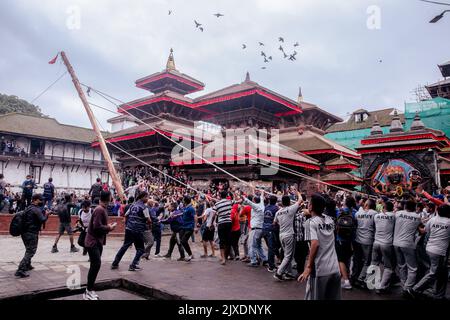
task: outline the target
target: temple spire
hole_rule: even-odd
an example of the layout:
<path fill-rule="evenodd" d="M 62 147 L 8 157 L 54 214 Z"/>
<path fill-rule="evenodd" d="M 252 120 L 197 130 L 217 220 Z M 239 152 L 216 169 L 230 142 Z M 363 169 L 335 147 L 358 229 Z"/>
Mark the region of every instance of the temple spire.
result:
<path fill-rule="evenodd" d="M 247 72 L 246 75 L 245 82 L 250 82 L 251 81 L 249 72 Z"/>
<path fill-rule="evenodd" d="M 416 114 L 410 128 L 410 131 L 419 131 L 425 129 L 425 126 L 420 117 L 419 112 L 416 112 Z"/>
<path fill-rule="evenodd" d="M 173 49 L 170 50 L 170 55 L 169 55 L 167 63 L 166 68 L 167 71 L 176 70 L 174 58 L 173 53 Z"/>
<path fill-rule="evenodd" d="M 375 119 L 372 127 L 370 133 L 371 136 L 378 135 L 382 135 L 383 133 L 382 129 L 378 120 L 377 116 L 375 116 Z"/>
<path fill-rule="evenodd" d="M 404 132 L 402 121 L 401 123 L 397 110 L 395 110 L 393 119 L 391 123 L 390 130 L 389 129 L 390 133 Z"/>
<path fill-rule="evenodd" d="M 298 103 L 299 103 L 303 102 L 303 98 L 302 89 L 303 88 L 299 87 L 298 99 Z"/>

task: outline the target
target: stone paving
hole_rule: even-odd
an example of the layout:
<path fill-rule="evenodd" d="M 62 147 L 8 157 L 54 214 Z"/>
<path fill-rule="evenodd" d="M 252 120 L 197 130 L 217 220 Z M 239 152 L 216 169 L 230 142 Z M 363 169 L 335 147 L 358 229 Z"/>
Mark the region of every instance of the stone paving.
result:
<path fill-rule="evenodd" d="M 299 300 L 304 298 L 305 286 L 294 281 L 277 282 L 265 268 L 250 268 L 238 261 L 231 261 L 225 266 L 220 265 L 217 258 L 200 258 L 203 250 L 199 242 L 194 242 L 192 246 L 195 258 L 189 263 L 176 261 L 178 254 L 176 248 L 171 259 L 153 257 L 148 261 L 141 262 L 142 271 L 136 272 L 128 272 L 128 264 L 132 260 L 135 250 L 131 249 L 126 253 L 118 270 L 111 270 L 110 266 L 115 254 L 123 242 L 118 238 L 109 238 L 104 249 L 102 268 L 99 275 L 98 281 L 122 278 L 181 297 L 188 299 L 221 299 L 225 300 L 236 299 L 275 300 L 280 299 Z M 22 256 L 24 251 L 20 238 L 14 238 L 7 236 L 0 236 L 0 298 L 59 287 L 65 287 L 72 274 L 67 272 L 79 266 L 81 285 L 85 285 L 89 265 L 87 256 L 82 256 L 81 252 L 77 253 L 69 253 L 69 238 L 62 238 L 58 247 L 60 252 L 55 254 L 50 253 L 54 237 L 41 237 L 37 254 L 33 260 L 34 269 L 30 277 L 25 279 L 16 279 L 13 275 Z M 350 291 L 343 291 L 343 299 L 360 300 L 401 299 L 398 287 L 393 294 L 379 296 L 373 292 L 354 289 Z M 121 294 L 130 299 L 129 295 L 114 291 L 108 292 L 101 293 L 101 299 L 122 299 Z M 167 253 L 168 238 L 163 237 L 161 253 Z M 65 299 L 80 299 L 80 295 Z"/>

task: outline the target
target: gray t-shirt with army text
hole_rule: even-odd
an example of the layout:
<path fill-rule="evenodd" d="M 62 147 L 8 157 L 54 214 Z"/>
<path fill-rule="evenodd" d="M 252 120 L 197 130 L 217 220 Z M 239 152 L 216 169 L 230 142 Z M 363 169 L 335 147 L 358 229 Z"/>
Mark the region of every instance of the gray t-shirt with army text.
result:
<path fill-rule="evenodd" d="M 277 222 L 280 228 L 279 233 L 281 237 L 285 236 L 294 235 L 294 221 L 295 215 L 299 208 L 299 204 L 297 203 L 293 205 L 290 205 L 292 206 L 282 208 L 277 211 L 275 215 L 274 221 Z"/>
<path fill-rule="evenodd" d="M 356 237 L 355 241 L 361 244 L 368 245 L 372 245 L 374 241 L 375 227 L 374 221 L 374 217 L 378 212 L 370 208 L 368 211 L 361 209 L 356 213 L 355 217 L 357 221 Z"/>
<path fill-rule="evenodd" d="M 312 275 L 316 277 L 332 275 L 340 272 L 335 247 L 335 234 L 334 236 L 335 225 L 332 218 L 324 215 L 325 216 L 315 216 L 309 219 L 305 223 L 305 241 L 318 240 L 319 246 L 314 262 L 313 272 Z"/>
<path fill-rule="evenodd" d="M 428 221 L 425 227 L 425 229 L 429 235 L 429 238 L 426 247 L 426 251 L 441 256 L 446 256 L 449 245 L 450 239 L 450 219 L 445 217 L 435 216 Z"/>
<path fill-rule="evenodd" d="M 405 248 L 411 248 L 415 249 L 416 247 L 415 239 L 418 226 L 421 224 L 421 215 L 415 212 L 404 211 L 400 211 L 396 213 L 395 218 L 394 238 L 393 245 L 395 246 Z"/>
<path fill-rule="evenodd" d="M 374 244 L 385 245 L 392 245 L 393 241 L 394 232 L 395 224 L 395 214 L 391 212 L 387 212 L 385 213 L 377 213 L 374 217 L 375 229 L 375 233 Z"/>

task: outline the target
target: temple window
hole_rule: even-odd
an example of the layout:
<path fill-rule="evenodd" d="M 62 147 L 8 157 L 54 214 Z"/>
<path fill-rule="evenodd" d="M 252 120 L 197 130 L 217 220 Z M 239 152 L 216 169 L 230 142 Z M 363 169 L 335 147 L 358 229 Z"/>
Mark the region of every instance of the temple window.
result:
<path fill-rule="evenodd" d="M 355 118 L 355 122 L 358 123 L 364 122 L 368 119 L 369 115 L 367 111 L 362 111 L 354 114 Z"/>

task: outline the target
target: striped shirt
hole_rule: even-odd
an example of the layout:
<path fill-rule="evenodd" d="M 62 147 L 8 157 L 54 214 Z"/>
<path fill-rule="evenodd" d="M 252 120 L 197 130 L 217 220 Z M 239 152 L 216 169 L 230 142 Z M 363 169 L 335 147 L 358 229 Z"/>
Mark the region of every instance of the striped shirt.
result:
<path fill-rule="evenodd" d="M 300 241 L 304 241 L 304 225 L 307 219 L 306 218 L 301 210 L 300 210 L 296 213 L 294 223 L 295 238 L 297 242 Z"/>
<path fill-rule="evenodd" d="M 222 199 L 217 202 L 213 208 L 214 211 L 216 211 L 217 217 L 217 224 L 219 225 L 225 223 L 231 223 L 231 214 L 232 204 L 230 200 L 224 199 Z"/>

